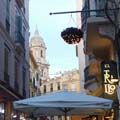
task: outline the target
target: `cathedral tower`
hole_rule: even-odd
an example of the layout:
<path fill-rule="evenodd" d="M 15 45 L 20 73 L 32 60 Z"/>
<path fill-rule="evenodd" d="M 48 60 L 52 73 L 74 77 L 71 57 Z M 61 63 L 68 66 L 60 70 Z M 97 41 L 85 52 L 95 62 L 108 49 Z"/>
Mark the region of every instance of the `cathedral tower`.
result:
<path fill-rule="evenodd" d="M 47 63 L 46 56 L 46 49 L 47 49 L 43 39 L 39 34 L 39 32 L 37 28 L 36 29 L 34 35 L 31 39 L 30 44 L 30 50 L 31 50 L 34 57 L 39 67 L 39 72 L 40 72 L 39 76 L 41 80 L 41 81 L 46 80 L 48 79 L 49 75 L 49 64 Z"/>

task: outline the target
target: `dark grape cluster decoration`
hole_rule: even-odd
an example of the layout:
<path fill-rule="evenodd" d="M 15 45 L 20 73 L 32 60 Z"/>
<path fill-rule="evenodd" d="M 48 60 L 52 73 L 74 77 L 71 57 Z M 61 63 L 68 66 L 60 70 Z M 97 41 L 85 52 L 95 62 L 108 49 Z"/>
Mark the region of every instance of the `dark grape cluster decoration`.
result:
<path fill-rule="evenodd" d="M 64 40 L 66 43 L 71 44 L 75 44 L 79 43 L 81 39 L 83 36 L 83 31 L 82 33 L 81 29 L 70 27 L 72 28 L 68 28 L 61 32 L 61 36 Z"/>

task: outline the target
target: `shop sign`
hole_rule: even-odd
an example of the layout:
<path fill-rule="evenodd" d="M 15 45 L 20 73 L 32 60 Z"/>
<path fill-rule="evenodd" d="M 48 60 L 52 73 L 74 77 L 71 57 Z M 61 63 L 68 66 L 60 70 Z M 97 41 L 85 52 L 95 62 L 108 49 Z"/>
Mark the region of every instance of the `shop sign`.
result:
<path fill-rule="evenodd" d="M 118 83 L 118 79 L 117 66 L 116 62 L 112 61 L 106 61 L 105 63 L 105 61 L 101 63 L 101 67 L 103 80 L 104 92 L 104 97 L 107 98 L 111 99 L 109 98 L 113 99 L 117 97 L 116 94 L 116 87 L 118 86 L 116 86 Z"/>

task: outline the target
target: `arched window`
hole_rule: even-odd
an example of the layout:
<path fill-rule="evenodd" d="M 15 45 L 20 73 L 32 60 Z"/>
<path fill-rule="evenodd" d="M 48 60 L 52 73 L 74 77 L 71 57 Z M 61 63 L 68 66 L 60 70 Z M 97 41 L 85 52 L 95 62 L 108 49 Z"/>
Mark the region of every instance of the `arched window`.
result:
<path fill-rule="evenodd" d="M 58 82 L 57 85 L 57 89 L 60 90 L 60 82 Z"/>
<path fill-rule="evenodd" d="M 46 85 L 44 85 L 43 88 L 44 93 L 46 93 Z"/>
<path fill-rule="evenodd" d="M 41 69 L 41 74 L 42 78 L 44 75 L 44 71 L 45 70 Z"/>
<path fill-rule="evenodd" d="M 43 57 L 43 51 L 41 49 L 41 57 Z"/>

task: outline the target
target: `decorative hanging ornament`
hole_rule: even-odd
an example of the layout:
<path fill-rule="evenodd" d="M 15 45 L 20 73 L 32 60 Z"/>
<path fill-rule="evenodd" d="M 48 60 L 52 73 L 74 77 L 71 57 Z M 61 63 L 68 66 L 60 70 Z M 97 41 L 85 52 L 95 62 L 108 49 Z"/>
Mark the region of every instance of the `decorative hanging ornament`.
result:
<path fill-rule="evenodd" d="M 61 32 L 61 37 L 63 38 L 66 43 L 71 44 L 75 44 L 79 43 L 81 39 L 83 36 L 83 31 L 82 33 L 81 29 L 70 27 L 71 28 L 66 28 L 65 30 Z"/>

